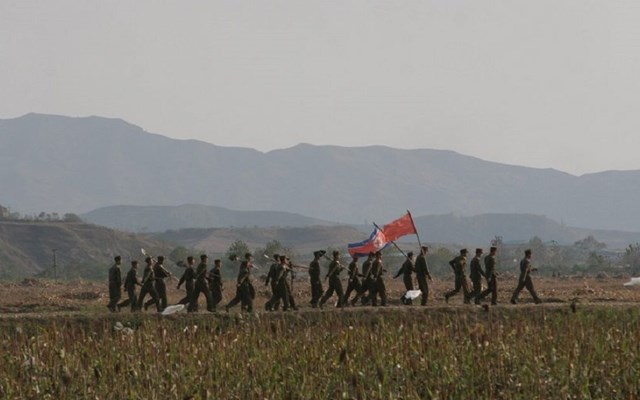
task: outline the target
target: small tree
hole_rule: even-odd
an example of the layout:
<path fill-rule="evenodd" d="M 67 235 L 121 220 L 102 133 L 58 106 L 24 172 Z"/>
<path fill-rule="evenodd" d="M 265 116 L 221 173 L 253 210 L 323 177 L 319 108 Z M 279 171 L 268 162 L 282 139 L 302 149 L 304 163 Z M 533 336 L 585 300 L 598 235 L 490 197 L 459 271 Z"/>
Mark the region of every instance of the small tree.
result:
<path fill-rule="evenodd" d="M 631 244 L 625 249 L 625 253 L 622 260 L 625 266 L 629 268 L 632 275 L 638 275 L 640 272 L 640 244 L 636 243 L 635 245 Z"/>
<path fill-rule="evenodd" d="M 223 260 L 224 265 L 228 268 L 233 268 L 237 266 L 237 260 L 243 260 L 246 253 L 250 253 L 250 250 L 248 246 L 243 240 L 237 240 L 231 244 L 225 253 L 224 262 Z"/>

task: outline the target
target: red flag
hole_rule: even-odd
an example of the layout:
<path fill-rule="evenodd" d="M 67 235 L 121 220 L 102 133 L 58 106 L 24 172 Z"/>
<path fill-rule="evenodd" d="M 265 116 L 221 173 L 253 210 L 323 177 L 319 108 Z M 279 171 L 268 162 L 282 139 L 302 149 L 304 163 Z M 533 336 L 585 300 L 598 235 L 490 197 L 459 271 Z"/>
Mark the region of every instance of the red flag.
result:
<path fill-rule="evenodd" d="M 404 216 L 385 225 L 382 229 L 387 240 L 390 241 L 396 241 L 400 237 L 406 235 L 413 234 L 417 234 L 412 218 L 408 211 Z"/>

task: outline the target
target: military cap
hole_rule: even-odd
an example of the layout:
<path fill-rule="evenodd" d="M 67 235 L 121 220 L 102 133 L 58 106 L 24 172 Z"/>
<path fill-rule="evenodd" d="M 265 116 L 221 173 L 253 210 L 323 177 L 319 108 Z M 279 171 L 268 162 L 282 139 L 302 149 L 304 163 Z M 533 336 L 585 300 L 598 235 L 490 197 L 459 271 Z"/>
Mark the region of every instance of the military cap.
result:
<path fill-rule="evenodd" d="M 276 260 L 280 259 L 279 258 L 279 254 L 278 253 L 274 253 L 273 255 L 273 259 Z"/>
<path fill-rule="evenodd" d="M 497 249 L 497 247 L 495 246 L 491 246 L 490 249 L 490 251 L 496 251 Z"/>
<path fill-rule="evenodd" d="M 250 252 L 246 252 L 244 257 L 248 260 L 250 258 L 254 256 L 250 253 Z"/>
<path fill-rule="evenodd" d="M 279 261 L 281 262 L 285 262 L 287 258 L 286 255 L 280 255 L 279 257 Z"/>
<path fill-rule="evenodd" d="M 375 254 L 376 258 L 378 256 L 380 256 L 382 255 L 381 251 L 376 251 Z"/>
<path fill-rule="evenodd" d="M 477 253 L 475 254 L 481 254 L 483 253 L 483 249 L 479 248 L 476 248 L 475 252 Z"/>
<path fill-rule="evenodd" d="M 219 264 L 221 263 L 221 259 L 215 259 L 214 262 L 214 264 Z"/>
<path fill-rule="evenodd" d="M 375 253 L 371 251 L 371 252 L 368 253 L 368 256 L 371 257 L 375 256 Z"/>
<path fill-rule="evenodd" d="M 334 257 L 339 255 L 341 253 L 337 250 L 334 250 L 332 253 L 332 254 Z"/>
<path fill-rule="evenodd" d="M 415 254 L 411 251 L 407 253 L 407 257 L 409 257 L 409 258 L 413 256 Z"/>
<path fill-rule="evenodd" d="M 118 255 L 114 257 L 114 261 L 118 262 L 121 261 L 121 257 L 122 256 Z"/>
<path fill-rule="evenodd" d="M 131 263 L 132 266 L 136 266 L 138 265 L 138 261 L 136 260 L 132 260 Z"/>
<path fill-rule="evenodd" d="M 468 252 L 469 251 L 465 248 L 464 248 L 460 250 L 460 254 L 467 254 Z"/>
<path fill-rule="evenodd" d="M 158 256 L 157 259 L 158 262 L 163 262 L 164 260 L 164 256 Z"/>
<path fill-rule="evenodd" d="M 205 254 L 201 254 L 200 257 L 201 260 L 209 259 L 207 258 L 209 257 Z"/>
<path fill-rule="evenodd" d="M 146 263 L 151 263 L 152 261 L 151 257 L 146 257 L 145 260 Z"/>
<path fill-rule="evenodd" d="M 532 253 L 531 249 L 527 249 L 526 251 L 525 249 L 525 255 L 531 255 Z"/>
<path fill-rule="evenodd" d="M 190 263 L 192 263 L 194 261 L 194 257 L 192 256 L 188 256 L 187 258 L 187 262 Z"/>

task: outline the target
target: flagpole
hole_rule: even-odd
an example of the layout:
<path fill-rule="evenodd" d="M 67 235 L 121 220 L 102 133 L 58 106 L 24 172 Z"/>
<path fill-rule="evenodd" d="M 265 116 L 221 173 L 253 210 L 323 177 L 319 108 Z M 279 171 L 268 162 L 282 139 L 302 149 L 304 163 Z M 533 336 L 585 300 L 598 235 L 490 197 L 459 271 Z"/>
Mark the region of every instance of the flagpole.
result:
<path fill-rule="evenodd" d="M 409 216 L 414 229 L 415 230 L 418 242 L 420 251 L 421 251 L 422 247 L 420 239 L 417 228 L 416 227 L 413 219 L 411 214 L 409 210 L 407 210 L 407 212 Z"/>
<path fill-rule="evenodd" d="M 394 241 L 390 241 L 397 249 L 403 256 L 407 257 L 407 256 L 398 246 Z M 373 225 L 382 232 L 384 233 L 384 231 L 374 222 L 373 221 Z"/>

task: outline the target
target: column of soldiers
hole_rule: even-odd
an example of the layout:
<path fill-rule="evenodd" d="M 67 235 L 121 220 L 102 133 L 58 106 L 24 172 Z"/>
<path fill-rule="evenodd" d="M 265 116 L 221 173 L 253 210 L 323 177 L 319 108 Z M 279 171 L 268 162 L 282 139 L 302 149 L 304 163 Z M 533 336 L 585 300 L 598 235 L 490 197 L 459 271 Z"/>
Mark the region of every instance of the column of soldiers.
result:
<path fill-rule="evenodd" d="M 358 265 L 359 257 L 353 256 L 347 267 L 342 263 L 340 251 L 333 251 L 330 259 L 324 250 L 314 251 L 314 257 L 308 268 L 311 290 L 310 306 L 322 308 L 335 294 L 335 307 L 355 306 L 359 300 L 362 305 L 387 306 L 387 296 L 384 278 L 385 270 L 382 252 L 369 253 L 360 272 Z M 163 266 L 164 257 L 160 256 L 156 259 L 146 257 L 142 280 L 137 275 L 138 262 L 134 259 L 123 281 L 120 256 L 115 256 L 113 265 L 109 270 L 109 298 L 108 309 L 113 312 L 129 306 L 133 312 L 155 305 L 156 311 L 161 312 L 167 307 L 166 279 L 175 277 Z M 466 270 L 468 251 L 464 249 L 449 263 L 454 273 L 454 288 L 443 295 L 446 302 L 462 290 L 464 304 L 479 304 L 490 294 L 492 306 L 497 303 L 496 247 L 491 247 L 489 254 L 483 258 L 483 248 L 475 249 L 475 255 L 469 263 L 470 287 L 468 283 Z M 202 254 L 197 268 L 193 257 L 188 256 L 184 272 L 177 285 L 178 290 L 184 283 L 186 294 L 178 303 L 184 305 L 188 312 L 197 312 L 200 295 L 204 294 L 207 311 L 214 312 L 222 299 L 223 285 L 221 273 L 221 260 L 216 259 L 212 268 L 208 270 L 208 257 Z M 297 309 L 293 291 L 293 281 L 294 267 L 305 268 L 294 264 L 284 255 L 273 254 L 273 261 L 267 274 L 265 285 L 271 287 L 271 297 L 265 304 L 266 311 Z M 427 305 L 429 297 L 429 283 L 432 279 L 426 258 L 429 248 L 423 245 L 417 258 L 412 252 L 407 252 L 405 260 L 393 278 L 402 277 L 406 291 L 400 299 L 403 305 L 411 305 L 415 296 L 407 297 L 411 292 L 419 292 L 421 306 Z M 250 277 L 254 267 L 252 253 L 247 253 L 240 265 L 236 283 L 235 297 L 224 306 L 226 311 L 238 304 L 246 311 L 252 311 L 256 292 Z M 532 250 L 525 250 L 525 256 L 520 262 L 520 273 L 518 283 L 511 297 L 511 303 L 516 304 L 521 291 L 526 288 L 536 304 L 542 303 L 534 288 L 530 272 L 537 271 L 531 265 Z M 330 260 L 324 280 L 328 285 L 327 289 L 323 290 L 320 261 L 323 257 Z M 347 270 L 347 290 L 343 290 L 341 275 L 342 270 Z M 127 298 L 122 302 L 122 286 L 127 291 Z M 482 290 L 482 278 L 486 280 L 487 288 Z M 418 290 L 414 290 L 414 274 Z M 135 291 L 141 286 L 139 296 Z M 151 298 L 145 302 L 147 295 Z"/>

